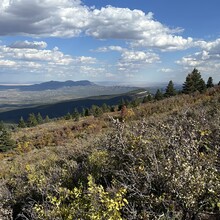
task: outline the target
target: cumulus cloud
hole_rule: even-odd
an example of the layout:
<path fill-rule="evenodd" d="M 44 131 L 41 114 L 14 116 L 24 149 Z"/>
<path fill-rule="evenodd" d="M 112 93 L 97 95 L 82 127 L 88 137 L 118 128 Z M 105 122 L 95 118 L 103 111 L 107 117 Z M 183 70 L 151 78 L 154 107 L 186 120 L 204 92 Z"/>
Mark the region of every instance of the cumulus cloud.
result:
<path fill-rule="evenodd" d="M 43 49 L 47 47 L 47 43 L 43 41 L 35 41 L 31 42 L 26 40 L 24 41 L 17 41 L 13 43 L 10 45 L 9 46 L 9 47 L 14 48 L 19 48 L 23 49 L 21 48 L 37 49 Z"/>
<path fill-rule="evenodd" d="M 196 43 L 202 50 L 190 55 L 184 57 L 176 62 L 178 64 L 183 66 L 187 69 L 191 69 L 195 67 L 199 68 L 201 71 L 208 72 L 216 73 L 219 71 L 220 65 L 220 39 L 216 39 L 215 41 L 208 41 L 210 42 L 202 41 L 197 41 Z"/>
<path fill-rule="evenodd" d="M 195 42 L 195 46 L 197 46 L 201 48 L 205 51 L 207 51 L 212 54 L 220 54 L 220 38 L 219 38 L 214 41 L 199 41 Z"/>
<path fill-rule="evenodd" d="M 97 60 L 95 60 L 97 59 L 93 57 L 89 57 L 81 56 L 82 57 L 77 57 L 74 61 L 78 63 L 84 63 L 91 64 L 95 64 Z"/>
<path fill-rule="evenodd" d="M 135 63 L 135 62 L 138 63 L 143 63 L 150 64 L 154 62 L 159 61 L 159 56 L 156 54 L 151 52 L 137 51 L 125 51 L 124 53 L 123 51 L 121 58 L 122 56 L 121 62 L 128 63 L 132 63 L 130 62 Z"/>
<path fill-rule="evenodd" d="M 0 60 L 0 66 L 2 67 L 6 66 L 4 67 L 15 67 L 16 66 L 16 62 L 9 60 Z"/>
<path fill-rule="evenodd" d="M 170 34 L 161 32 L 162 33 L 156 34 L 152 34 L 146 38 L 132 42 L 132 46 L 139 47 L 149 47 L 161 49 L 163 51 L 169 51 L 184 50 L 194 46 L 193 38 L 189 37 L 186 39 L 181 36 L 174 36 Z"/>
<path fill-rule="evenodd" d="M 114 51 L 121 52 L 128 49 L 123 48 L 120 46 L 110 46 L 106 47 L 101 47 L 95 50 L 95 52 L 105 52 Z"/>
<path fill-rule="evenodd" d="M 80 74 L 81 76 L 85 75 L 89 76 L 89 72 L 93 76 L 100 74 L 102 71 L 104 75 L 105 70 L 101 68 L 96 67 L 97 60 L 93 57 L 81 56 L 72 56 L 62 53 L 56 46 L 53 50 L 32 48 L 30 46 L 34 47 L 36 45 L 46 45 L 42 43 L 32 42 L 25 42 L 20 43 L 16 42 L 11 45 L 15 45 L 17 46 L 11 47 L 4 45 L 0 46 L 0 68 L 0 73 L 11 72 L 18 74 L 21 72 L 31 73 L 36 72 L 42 75 L 48 75 L 54 74 L 54 76 L 70 76 L 74 72 Z M 12 72 L 14 71 L 16 67 L 16 71 Z M 25 46 L 28 45 L 29 47 Z"/>
<path fill-rule="evenodd" d="M 149 12 L 147 14 L 140 10 L 131 10 L 127 8 L 120 8 L 109 6 L 98 9 L 94 8 L 90 8 L 82 4 L 81 0 L 25 0 L 3 0 L 0 4 L 0 35 L 21 35 L 38 36 L 71 37 L 75 37 L 84 34 L 100 39 L 121 39 L 132 40 L 132 46 L 149 47 L 156 47 L 162 50 L 182 50 L 192 46 L 193 38 L 184 38 L 178 35 L 182 30 L 181 28 L 172 29 L 154 19 L 153 13 Z"/>
<path fill-rule="evenodd" d="M 86 24 L 86 15 L 88 12 L 88 8 L 81 6 L 81 2 L 77 0 L 23 0 L 3 0 L 0 4 L 0 24 L 1 28 L 0 33 L 2 35 L 13 35 L 18 34 L 22 35 L 43 36 L 76 36 L 80 34 L 81 30 Z"/>
<path fill-rule="evenodd" d="M 47 49 L 41 50 L 30 48 L 14 48 L 3 45 L 4 46 L 0 46 L 0 56 L 10 59 L 17 60 L 17 62 L 27 61 L 49 62 L 54 62 L 58 64 L 68 64 L 72 62 L 73 60 L 73 58 L 71 56 L 63 54 L 61 51 L 55 50 L 45 50 Z"/>
<path fill-rule="evenodd" d="M 174 72 L 173 71 L 173 70 L 169 68 L 163 68 L 158 71 L 160 71 L 166 73 Z"/>
<path fill-rule="evenodd" d="M 147 65 L 157 62 L 161 61 L 160 60 L 159 56 L 155 53 L 151 52 L 139 51 L 125 51 L 121 54 L 121 58 L 119 61 L 117 65 L 119 70 L 122 71 L 131 71 L 129 70 L 137 71 Z"/>

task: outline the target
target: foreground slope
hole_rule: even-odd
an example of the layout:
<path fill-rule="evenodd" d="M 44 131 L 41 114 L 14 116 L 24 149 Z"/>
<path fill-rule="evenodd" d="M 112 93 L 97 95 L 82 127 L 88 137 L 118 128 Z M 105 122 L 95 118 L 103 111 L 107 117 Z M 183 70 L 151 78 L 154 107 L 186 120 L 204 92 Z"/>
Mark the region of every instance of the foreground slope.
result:
<path fill-rule="evenodd" d="M 17 143 L 17 149 L 1 155 L 1 184 L 2 218 L 7 220 L 7 213 L 18 219 L 197 219 L 218 219 L 219 215 L 220 197 L 219 153 L 220 133 L 220 88 L 212 88 L 204 94 L 182 95 L 155 102 L 150 102 L 129 110 L 123 116 L 121 123 L 121 112 L 107 113 L 98 118 L 91 117 L 81 118 L 79 122 L 61 120 L 31 128 L 20 129 L 12 134 Z"/>

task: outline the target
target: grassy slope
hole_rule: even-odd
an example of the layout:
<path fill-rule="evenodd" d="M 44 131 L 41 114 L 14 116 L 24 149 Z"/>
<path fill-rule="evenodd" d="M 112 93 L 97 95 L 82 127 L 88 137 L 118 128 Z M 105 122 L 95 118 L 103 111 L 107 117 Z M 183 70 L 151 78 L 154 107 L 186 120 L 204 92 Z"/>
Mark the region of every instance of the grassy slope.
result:
<path fill-rule="evenodd" d="M 28 154 L 32 154 L 33 149 L 36 155 L 36 152 L 40 152 L 44 148 L 53 149 L 60 146 L 75 147 L 77 142 L 93 144 L 94 140 L 96 140 L 99 135 L 103 136 L 112 129 L 112 124 L 110 121 L 109 117 L 119 117 L 121 112 L 115 112 L 113 113 L 106 113 L 102 116 L 98 118 L 94 118 L 93 116 L 81 118 L 79 122 L 75 122 L 71 120 L 60 120 L 36 126 L 37 127 L 20 129 L 12 133 L 13 139 L 18 143 L 28 142 L 30 147 L 26 150 Z M 220 96 L 220 88 L 217 88 L 215 92 L 210 91 L 205 94 L 185 95 L 181 95 L 165 99 L 160 101 L 143 104 L 133 109 L 134 115 L 127 119 L 126 123 L 131 124 L 145 119 L 150 120 L 161 120 L 174 112 L 187 111 L 202 105 L 203 103 L 207 103 L 213 99 L 218 99 Z M 10 164 L 10 160 L 7 162 L 7 157 L 16 157 L 17 155 L 23 157 L 23 153 L 19 154 L 19 149 L 16 149 L 8 153 L 1 154 L 1 158 L 6 158 L 3 163 Z M 0 166 L 1 171 L 6 169 L 2 166 Z M 26 157 L 26 153 L 24 153 L 24 161 Z"/>
<path fill-rule="evenodd" d="M 32 128 L 19 129 L 13 133 L 13 139 L 19 143 L 17 148 L 11 152 L 5 153 L 0 155 L 1 159 L 0 170 L 1 177 L 6 180 L 11 178 L 11 175 L 16 175 L 20 178 L 21 173 L 25 172 L 27 166 L 34 166 L 44 161 L 53 161 L 59 158 L 63 161 L 67 161 L 79 152 L 81 153 L 85 151 L 94 151 L 97 141 L 113 130 L 113 125 L 108 116 L 119 117 L 120 113 L 116 112 L 117 113 L 105 113 L 102 117 L 98 118 L 89 117 L 81 118 L 79 122 L 61 120 L 45 124 Z M 170 115 L 175 114 L 183 114 L 195 110 L 210 109 L 210 111 L 214 108 L 212 102 L 220 102 L 220 88 L 208 90 L 206 94 L 181 95 L 163 100 L 161 101 L 142 104 L 138 107 L 133 109 L 134 115 L 126 119 L 125 126 L 137 125 L 143 120 L 151 122 L 158 122 L 162 121 Z"/>

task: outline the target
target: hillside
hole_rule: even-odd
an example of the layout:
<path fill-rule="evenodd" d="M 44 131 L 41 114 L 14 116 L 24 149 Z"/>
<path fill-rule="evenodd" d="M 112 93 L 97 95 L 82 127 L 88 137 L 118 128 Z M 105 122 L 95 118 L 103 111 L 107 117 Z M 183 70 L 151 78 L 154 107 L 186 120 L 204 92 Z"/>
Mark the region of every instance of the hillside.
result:
<path fill-rule="evenodd" d="M 28 128 L 17 128 L 12 134 L 12 139 L 16 142 L 17 148 L 1 154 L 1 163 L 0 167 L 1 183 L 0 199 L 3 203 L 0 212 L 0 217 L 4 215 L 4 219 L 12 214 L 14 219 L 101 219 L 104 215 L 106 219 L 219 219 L 220 193 L 219 153 L 220 145 L 220 86 L 207 90 L 204 94 L 196 93 L 176 96 L 159 101 L 150 101 L 135 108 L 129 108 L 121 112 L 113 112 L 105 113 L 99 117 L 81 117 L 79 121 L 67 120 L 59 120 Z"/>
<path fill-rule="evenodd" d="M 21 116 L 25 119 L 27 119 L 29 114 L 32 113 L 36 114 L 39 113 L 44 117 L 48 116 L 47 115 L 51 118 L 55 118 L 63 116 L 69 112 L 72 113 L 75 108 L 77 108 L 81 113 L 83 108 L 91 108 L 92 104 L 93 105 L 101 106 L 104 103 L 111 106 L 114 105 L 118 105 L 122 99 L 131 101 L 135 98 L 139 97 L 143 97 L 148 92 L 142 89 L 138 89 L 140 90 L 136 90 L 122 94 L 110 95 L 106 95 L 77 99 L 72 99 L 64 101 L 60 101 L 58 102 L 39 105 L 24 105 L 18 106 L 14 105 L 13 110 L 5 110 L 1 112 L 0 113 L 0 121 L 8 122 L 13 123 L 17 123 L 21 117 Z"/>
<path fill-rule="evenodd" d="M 0 120 L 12 121 L 18 121 L 21 116 L 27 117 L 25 116 L 32 111 L 35 113 L 37 111 L 44 115 L 45 114 L 51 117 L 57 117 L 66 114 L 68 111 L 72 111 L 72 105 L 75 109 L 78 101 L 80 106 L 85 106 L 86 107 L 91 105 L 85 103 L 86 98 L 90 104 L 91 102 L 89 99 L 95 99 L 92 101 L 100 103 L 98 95 L 102 99 L 112 99 L 117 96 L 130 96 L 126 93 L 139 89 L 135 87 L 117 86 L 103 86 L 97 85 L 89 81 L 70 81 L 62 82 L 52 81 L 28 86 L 18 86 L 14 85 L 10 86 L 0 86 L 0 112 L 2 115 Z M 61 111 L 59 108 L 48 112 L 47 108 L 49 108 L 54 104 L 55 109 L 57 103 L 65 102 L 66 112 L 64 107 Z M 113 99 L 112 103 L 115 102 Z M 27 109 L 29 107 L 30 111 Z M 2 113 L 4 112 L 9 112 L 7 113 Z M 21 113 L 24 111 L 24 114 Z"/>
<path fill-rule="evenodd" d="M 29 85 L 0 85 L 0 90 L 17 89 L 23 91 L 37 91 L 52 90 L 56 90 L 65 87 L 85 86 L 93 86 L 96 84 L 87 80 L 77 81 L 73 81 L 69 80 L 64 82 L 57 81 L 53 81 L 45 82 L 37 84 Z"/>

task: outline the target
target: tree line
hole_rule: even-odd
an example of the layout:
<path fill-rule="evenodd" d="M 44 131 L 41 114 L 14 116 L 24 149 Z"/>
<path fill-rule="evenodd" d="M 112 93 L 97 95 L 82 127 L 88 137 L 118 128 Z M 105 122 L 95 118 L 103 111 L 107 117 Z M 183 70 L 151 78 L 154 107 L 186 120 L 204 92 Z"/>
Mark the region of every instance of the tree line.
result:
<path fill-rule="evenodd" d="M 201 93 L 205 92 L 209 88 L 214 87 L 213 78 L 209 77 L 206 84 L 200 73 L 195 67 L 192 72 L 188 74 L 182 87 L 182 90 L 178 91 L 175 89 L 174 84 L 172 80 L 170 80 L 166 88 L 164 94 L 161 89 L 157 89 L 155 95 L 149 94 L 143 98 L 136 98 L 132 100 L 125 100 L 122 98 L 118 105 L 114 105 L 110 106 L 105 103 L 104 102 L 102 106 L 92 105 L 91 108 L 82 108 L 80 112 L 76 107 L 72 112 L 69 112 L 60 119 L 79 121 L 80 117 L 85 117 L 90 116 L 99 117 L 108 112 L 114 112 L 124 110 L 124 107 L 129 108 L 138 107 L 141 103 L 145 103 L 153 101 L 157 101 L 174 96 L 180 94 L 191 94 L 197 91 Z M 17 127 L 23 128 L 28 127 L 33 127 L 40 124 L 49 122 L 51 120 L 47 115 L 44 120 L 39 112 L 36 116 L 34 113 L 30 113 L 28 118 L 26 122 L 21 116 Z M 220 82 L 217 84 L 220 85 Z"/>
<path fill-rule="evenodd" d="M 121 111 L 121 116 L 126 115 L 127 109 L 139 106 L 141 103 L 145 103 L 153 101 L 156 101 L 171 97 L 180 94 L 191 94 L 197 92 L 204 93 L 208 89 L 214 87 L 213 78 L 209 77 L 206 84 L 199 71 L 195 68 L 192 72 L 188 74 L 182 87 L 182 90 L 178 91 L 175 89 L 174 84 L 172 80 L 170 80 L 166 88 L 164 93 L 159 88 L 154 95 L 149 94 L 143 98 L 136 98 L 132 100 L 124 100 L 123 97 L 118 105 L 114 105 L 110 106 L 105 103 L 104 102 L 102 106 L 92 105 L 91 108 L 83 108 L 80 112 L 76 107 L 71 113 L 69 112 L 60 119 L 79 121 L 80 117 L 85 117 L 90 116 L 99 117 L 108 112 L 114 112 Z M 48 115 L 44 118 L 43 118 L 40 113 L 36 114 L 30 113 L 26 121 L 22 116 L 18 123 L 18 127 L 21 128 L 32 127 L 36 126 L 40 124 L 46 123 L 57 119 L 50 119 Z M 11 138 L 10 129 L 6 128 L 3 122 L 1 122 L 0 129 L 0 152 L 3 152 L 12 149 L 15 145 Z M 220 82 L 218 84 L 220 87 Z"/>
<path fill-rule="evenodd" d="M 201 75 L 201 74 L 195 67 L 192 72 L 188 74 L 182 87 L 182 89 L 181 91 L 177 91 L 174 87 L 173 81 L 171 80 L 169 81 L 164 94 L 159 88 L 155 94 L 154 99 L 157 100 L 161 100 L 164 98 L 166 98 L 174 96 L 178 94 L 191 94 L 195 92 L 198 92 L 203 93 L 209 88 L 210 88 L 214 87 L 213 78 L 211 77 L 210 76 L 205 84 L 205 82 Z M 220 82 L 217 84 L 220 85 Z"/>

